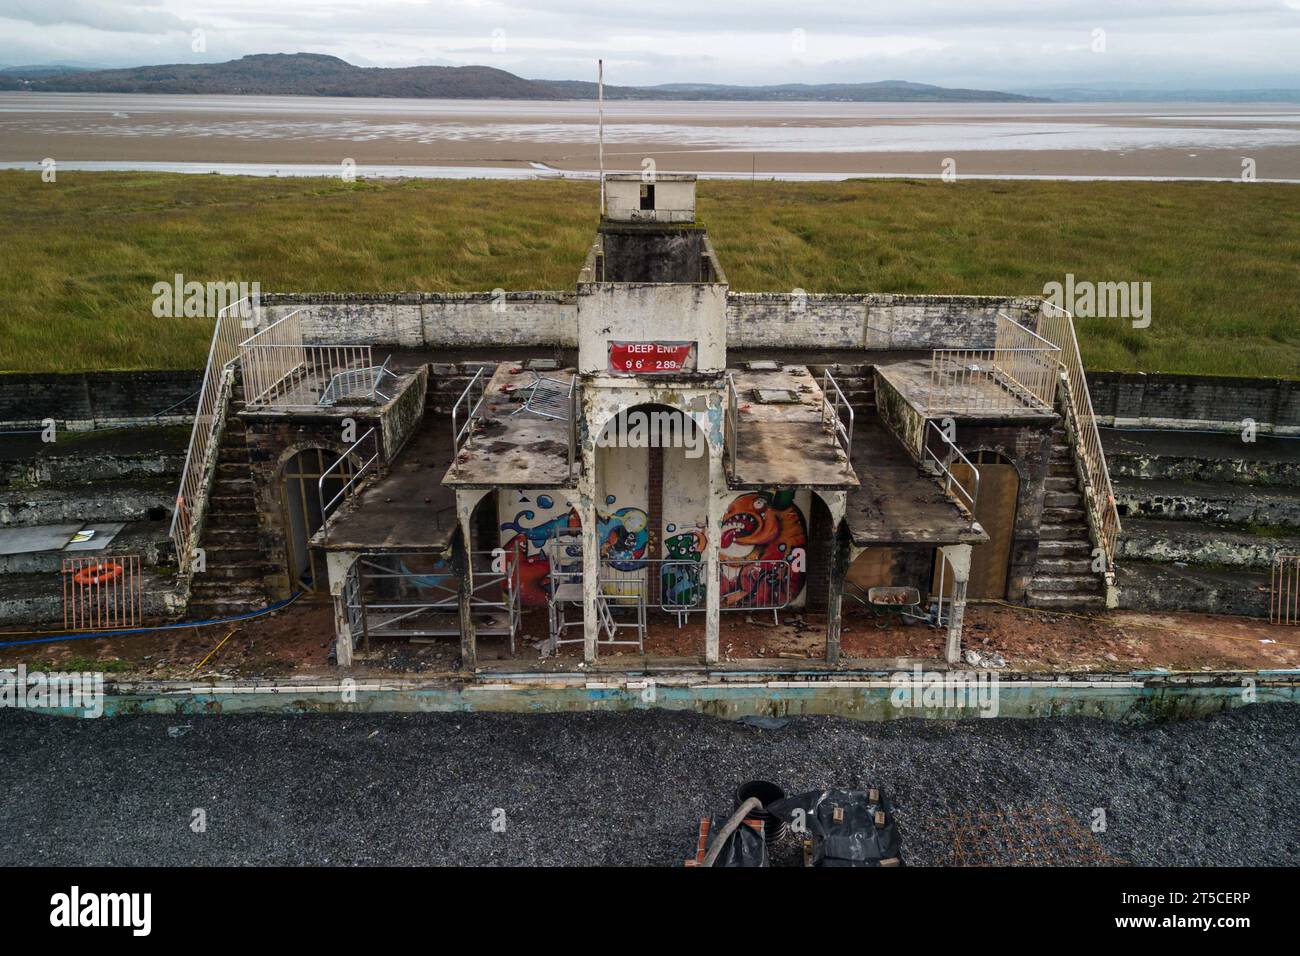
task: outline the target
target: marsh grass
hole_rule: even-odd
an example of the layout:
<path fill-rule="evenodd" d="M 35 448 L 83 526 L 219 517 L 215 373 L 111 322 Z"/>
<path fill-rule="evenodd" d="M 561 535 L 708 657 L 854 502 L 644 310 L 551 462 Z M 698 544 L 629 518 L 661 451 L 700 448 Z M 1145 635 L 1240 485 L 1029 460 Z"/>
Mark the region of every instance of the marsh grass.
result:
<path fill-rule="evenodd" d="M 204 362 L 211 321 L 152 317 L 153 284 L 181 272 L 187 280 L 260 282 L 264 292 L 466 291 L 572 288 L 597 221 L 595 184 L 545 181 L 439 181 L 379 182 L 115 173 L 60 173 L 56 184 L 43 184 L 35 173 L 0 172 L 0 369 L 30 371 L 198 367 Z M 1081 346 L 1089 368 L 1289 377 L 1300 377 L 1300 187 L 1268 184 L 886 181 L 833 183 L 703 182 L 699 208 L 734 290 L 763 291 L 1041 294 L 1044 284 L 1072 272 L 1079 281 L 1152 282 L 1152 325 L 1141 331 L 1118 319 L 1080 321 Z"/>

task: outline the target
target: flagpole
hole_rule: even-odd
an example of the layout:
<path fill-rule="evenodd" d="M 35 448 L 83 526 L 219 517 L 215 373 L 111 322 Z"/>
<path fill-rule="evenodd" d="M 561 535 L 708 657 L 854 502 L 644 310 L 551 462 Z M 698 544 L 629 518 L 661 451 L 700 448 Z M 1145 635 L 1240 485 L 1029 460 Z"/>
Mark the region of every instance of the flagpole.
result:
<path fill-rule="evenodd" d="M 605 176 L 603 156 L 603 59 L 598 59 L 598 115 L 599 137 L 598 143 L 600 190 L 600 214 L 602 218 L 605 214 Z"/>

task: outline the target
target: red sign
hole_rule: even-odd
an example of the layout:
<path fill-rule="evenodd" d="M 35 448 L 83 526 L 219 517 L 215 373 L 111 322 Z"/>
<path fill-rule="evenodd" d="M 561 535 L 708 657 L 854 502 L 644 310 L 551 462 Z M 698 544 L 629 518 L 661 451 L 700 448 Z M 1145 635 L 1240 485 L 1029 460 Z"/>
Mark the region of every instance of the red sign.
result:
<path fill-rule="evenodd" d="M 616 373 L 647 374 L 657 374 L 677 372 L 687 370 L 693 366 L 694 342 L 611 342 L 609 344 L 609 370 Z"/>

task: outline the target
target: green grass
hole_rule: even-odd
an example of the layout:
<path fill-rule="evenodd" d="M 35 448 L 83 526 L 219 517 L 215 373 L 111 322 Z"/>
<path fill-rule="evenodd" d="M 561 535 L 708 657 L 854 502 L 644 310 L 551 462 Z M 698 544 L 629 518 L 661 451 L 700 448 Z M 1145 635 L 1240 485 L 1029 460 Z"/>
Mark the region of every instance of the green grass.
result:
<path fill-rule="evenodd" d="M 203 319 L 154 319 L 152 286 L 180 271 L 189 281 L 261 281 L 263 292 L 468 291 L 572 288 L 596 223 L 596 188 L 592 183 L 477 181 L 365 182 L 174 175 L 61 173 L 54 185 L 29 172 L 0 172 L 0 228 L 5 256 L 0 272 L 0 369 L 30 371 L 200 367 L 212 327 Z M 1078 323 L 1085 362 L 1096 369 L 1300 377 L 1300 187 L 1268 184 L 1155 183 L 941 182 L 900 180 L 835 183 L 702 182 L 699 208 L 734 290 L 765 291 L 1041 294 L 1044 284 L 1072 272 L 1078 280 L 1152 282 L 1152 326 L 1141 331 L 1116 318 Z"/>

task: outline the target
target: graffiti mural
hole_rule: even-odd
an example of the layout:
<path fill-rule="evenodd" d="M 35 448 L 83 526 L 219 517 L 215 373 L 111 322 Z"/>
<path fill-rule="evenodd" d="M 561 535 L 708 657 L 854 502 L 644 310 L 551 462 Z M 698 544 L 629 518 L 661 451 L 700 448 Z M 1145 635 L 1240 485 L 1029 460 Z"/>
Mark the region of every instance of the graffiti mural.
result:
<path fill-rule="evenodd" d="M 721 554 L 721 602 L 723 607 L 742 605 L 764 607 L 780 602 L 783 574 L 788 577 L 790 602 L 801 594 L 806 573 L 807 523 L 804 515 L 795 502 L 795 490 L 773 488 L 740 495 L 733 500 L 722 521 Z M 781 574 L 771 565 L 728 565 L 729 561 L 784 561 L 789 567 Z"/>
<path fill-rule="evenodd" d="M 661 570 L 661 599 L 664 607 L 695 607 L 701 605 L 705 598 L 702 558 L 707 538 L 704 532 L 698 529 L 683 530 L 670 523 L 665 526 L 664 561 Z"/>
<path fill-rule="evenodd" d="M 550 587 L 550 563 L 546 553 L 548 547 L 559 549 L 562 568 L 566 571 L 579 571 L 582 563 L 581 522 L 577 511 L 571 508 L 560 510 L 550 496 L 542 493 L 533 497 L 520 492 L 516 513 L 501 523 L 502 546 L 510 560 L 519 562 L 522 602 L 526 605 L 543 605 L 547 604 Z M 597 512 L 597 535 L 602 559 L 618 570 L 632 571 L 642 567 L 649 548 L 648 516 L 645 510 L 633 507 L 613 508 L 617 500 L 611 495 L 605 500 L 610 510 Z"/>
<path fill-rule="evenodd" d="M 508 560 L 519 562 L 521 598 L 524 605 L 545 605 L 548 599 L 550 566 L 546 553 L 547 546 L 558 547 L 562 556 L 562 565 L 566 570 L 579 568 L 581 564 L 580 519 L 575 509 L 559 510 L 550 496 L 543 494 L 532 497 L 525 493 L 519 493 L 519 509 L 511 520 L 501 523 L 502 545 Z"/>

